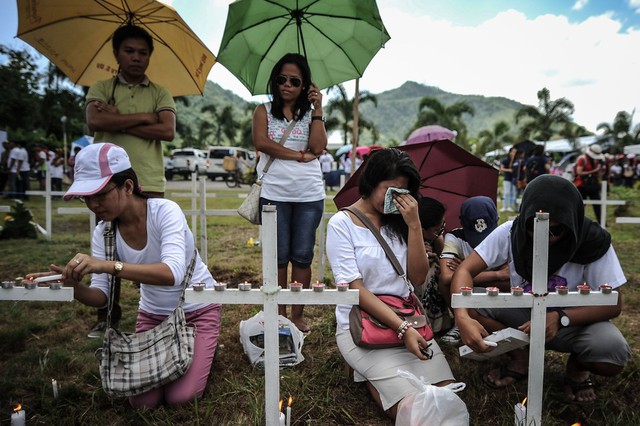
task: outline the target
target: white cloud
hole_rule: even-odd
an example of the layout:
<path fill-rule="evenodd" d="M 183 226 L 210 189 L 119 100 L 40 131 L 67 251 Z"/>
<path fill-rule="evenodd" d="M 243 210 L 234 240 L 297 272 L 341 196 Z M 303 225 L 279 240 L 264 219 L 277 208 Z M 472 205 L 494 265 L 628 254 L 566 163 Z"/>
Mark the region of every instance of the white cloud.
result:
<path fill-rule="evenodd" d="M 580 10 L 586 6 L 588 2 L 588 0 L 577 0 L 574 4 L 572 8 L 572 10 Z"/>
<path fill-rule="evenodd" d="M 636 13 L 640 13 L 640 0 L 629 0 L 629 6 L 633 9 L 634 9 Z"/>
<path fill-rule="evenodd" d="M 426 15 L 408 14 L 396 8 L 385 8 L 383 2 L 381 12 L 392 38 L 371 63 L 361 81 L 361 88 L 377 93 L 400 85 L 408 79 L 456 93 L 506 97 L 528 104 L 537 105 L 536 92 L 546 86 L 551 92 L 552 99 L 565 97 L 575 103 L 576 109 L 574 119 L 592 131 L 601 121 L 611 122 L 618 111 L 640 106 L 637 96 L 640 91 L 640 62 L 633 56 L 640 45 L 640 32 L 632 30 L 620 34 L 621 24 L 608 14 L 592 17 L 580 23 L 571 23 L 563 16 L 543 15 L 531 20 L 516 10 L 505 11 L 476 27 L 456 25 L 444 20 L 435 20 Z"/>

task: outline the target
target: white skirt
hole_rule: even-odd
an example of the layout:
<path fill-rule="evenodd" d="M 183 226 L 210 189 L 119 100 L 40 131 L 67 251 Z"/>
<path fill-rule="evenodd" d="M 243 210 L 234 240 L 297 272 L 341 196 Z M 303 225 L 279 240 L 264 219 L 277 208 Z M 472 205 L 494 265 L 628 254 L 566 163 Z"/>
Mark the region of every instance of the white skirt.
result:
<path fill-rule="evenodd" d="M 405 370 L 434 384 L 446 380 L 455 380 L 450 367 L 435 339 L 429 341 L 433 356 L 430 360 L 422 360 L 418 358 L 404 347 L 381 349 L 365 349 L 355 345 L 349 331 L 338 327 L 336 333 L 337 345 L 344 359 L 354 369 L 354 381 L 359 382 L 368 381 L 375 387 L 379 394 L 385 411 L 400 401 L 415 389 L 406 379 L 397 375 L 398 369 Z"/>

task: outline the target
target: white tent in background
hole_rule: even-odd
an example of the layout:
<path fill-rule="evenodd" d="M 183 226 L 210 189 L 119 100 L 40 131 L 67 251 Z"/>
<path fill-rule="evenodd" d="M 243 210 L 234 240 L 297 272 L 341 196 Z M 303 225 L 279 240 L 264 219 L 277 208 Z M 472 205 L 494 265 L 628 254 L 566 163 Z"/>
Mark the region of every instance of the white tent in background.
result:
<path fill-rule="evenodd" d="M 552 153 L 568 153 L 574 151 L 574 145 L 567 139 L 556 139 L 558 140 L 547 141 L 545 148 L 545 152 Z M 578 149 L 583 151 L 591 144 L 598 142 L 597 136 L 593 135 L 594 136 L 585 136 L 577 138 L 576 143 Z M 512 145 L 507 145 L 500 149 L 490 151 L 484 154 L 484 159 L 505 155 L 507 154 Z M 539 145 L 544 145 L 544 142 L 540 141 L 533 141 Z"/>
<path fill-rule="evenodd" d="M 640 155 L 640 144 L 636 144 L 638 145 L 632 145 L 626 146 L 622 149 L 624 149 L 624 154 L 628 155 L 629 154 L 633 154 Z"/>

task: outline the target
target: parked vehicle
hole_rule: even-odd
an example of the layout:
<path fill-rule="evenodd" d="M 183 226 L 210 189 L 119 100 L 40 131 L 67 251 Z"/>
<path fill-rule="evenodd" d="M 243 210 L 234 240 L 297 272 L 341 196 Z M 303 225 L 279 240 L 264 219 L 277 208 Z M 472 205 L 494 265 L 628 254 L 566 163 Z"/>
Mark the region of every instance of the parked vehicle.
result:
<path fill-rule="evenodd" d="M 202 150 L 194 148 L 180 148 L 172 151 L 171 161 L 172 165 L 171 171 L 167 177 L 168 181 L 172 179 L 173 175 L 182 175 L 185 179 L 189 179 L 192 173 L 200 174 L 206 172 L 209 163 L 206 152 Z"/>
<path fill-rule="evenodd" d="M 166 156 L 163 157 L 165 178 L 168 180 L 172 180 L 173 174 L 173 160 L 170 158 Z"/>
<path fill-rule="evenodd" d="M 208 157 L 209 164 L 207 170 L 207 175 L 212 181 L 219 177 L 225 180 L 229 172 L 223 168 L 223 162 L 225 157 L 230 156 L 236 156 L 239 152 L 239 159 L 246 161 L 238 161 L 239 171 L 244 174 L 251 168 L 255 168 L 256 156 L 255 151 L 250 151 L 246 149 L 238 147 L 222 146 L 213 146 L 209 148 Z"/>

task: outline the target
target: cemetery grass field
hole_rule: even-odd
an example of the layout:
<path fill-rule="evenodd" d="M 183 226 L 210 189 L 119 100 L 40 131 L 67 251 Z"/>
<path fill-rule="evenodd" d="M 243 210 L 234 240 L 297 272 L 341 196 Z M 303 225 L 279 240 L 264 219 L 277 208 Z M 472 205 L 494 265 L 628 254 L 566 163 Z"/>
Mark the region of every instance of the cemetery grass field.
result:
<path fill-rule="evenodd" d="M 261 310 L 260 306 L 227 305 L 223 309 L 222 330 L 208 385 L 202 400 L 185 406 L 152 410 L 134 411 L 124 399 L 111 399 L 102 391 L 95 353 L 102 342 L 85 337 L 95 320 L 94 310 L 75 302 L 0 302 L 0 425 L 8 424 L 14 405 L 23 404 L 29 425 L 179 425 L 264 425 L 264 381 L 262 373 L 250 367 L 239 340 L 239 323 Z M 623 314 L 614 321 L 621 329 L 633 349 L 633 358 L 622 374 L 615 378 L 594 377 L 598 402 L 582 405 L 566 402 L 562 392 L 564 355 L 547 352 L 545 360 L 545 384 L 543 410 L 544 425 L 637 425 L 640 421 L 636 408 L 640 404 L 639 351 L 640 331 L 640 259 L 640 225 L 615 225 L 615 215 L 640 217 L 640 201 L 616 210 L 609 208 L 609 229 L 628 280 L 623 290 L 624 304 Z M 354 384 L 347 376 L 334 337 L 334 306 L 314 306 L 305 309 L 312 329 L 303 346 L 304 362 L 294 368 L 281 371 L 281 399 L 293 396 L 292 425 L 392 425 L 378 409 L 363 384 Z M 40 235 L 37 240 L 0 240 L 0 278 L 4 280 L 47 269 L 50 263 L 64 264 L 77 252 L 89 253 L 89 221 L 87 216 L 53 216 L 53 241 L 47 241 Z M 208 266 L 214 277 L 232 287 L 246 280 L 258 284 L 261 280 L 261 247 L 247 246 L 249 238 L 258 239 L 258 228 L 238 217 L 208 217 Z M 456 348 L 442 346 L 458 381 L 466 382 L 467 388 L 459 394 L 468 407 L 473 425 L 513 425 L 513 405 L 526 397 L 526 381 L 500 390 L 492 390 L 483 383 L 482 376 L 501 360 L 483 363 L 459 359 Z M 120 329 L 133 331 L 138 297 L 137 289 L 129 282 L 123 281 L 123 318 Z M 44 201 L 32 196 L 27 205 L 34 213 L 36 222 L 44 225 Z M 221 198 L 208 200 L 208 209 L 237 208 L 240 199 Z M 609 198 L 639 200 L 640 192 L 613 189 Z M 328 264 L 321 278 L 314 263 L 312 279 L 334 285 Z M 53 208 L 79 206 L 79 202 L 54 201 Z M 51 378 L 58 380 L 59 398 L 53 400 Z M 190 199 L 178 199 L 184 209 L 190 209 Z M 336 211 L 332 201 L 326 200 L 327 211 Z M 587 206 L 587 214 L 592 216 L 592 207 Z"/>

